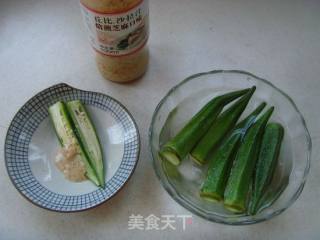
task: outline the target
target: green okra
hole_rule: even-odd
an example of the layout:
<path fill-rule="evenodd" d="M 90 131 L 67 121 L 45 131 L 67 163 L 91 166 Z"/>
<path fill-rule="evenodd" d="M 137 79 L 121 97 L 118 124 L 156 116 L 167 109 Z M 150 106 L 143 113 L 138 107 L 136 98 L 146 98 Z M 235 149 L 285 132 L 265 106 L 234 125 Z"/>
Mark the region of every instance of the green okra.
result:
<path fill-rule="evenodd" d="M 102 151 L 100 142 L 95 129 L 84 105 L 78 100 L 67 102 L 67 108 L 74 124 L 75 131 L 81 144 L 86 155 L 91 165 L 94 169 L 96 173 L 101 187 L 104 187 L 105 183 L 105 177 L 103 159 Z"/>
<path fill-rule="evenodd" d="M 253 124 L 245 135 L 240 146 L 232 167 L 231 171 L 224 194 L 224 206 L 231 211 L 237 213 L 246 211 L 246 206 L 248 193 L 253 173 L 254 168 L 257 160 L 260 148 L 265 127 L 274 110 L 274 107 L 272 107 L 268 110 Z"/>
<path fill-rule="evenodd" d="M 232 163 L 235 155 L 238 149 L 238 146 L 241 138 L 241 134 L 233 134 L 219 149 L 214 156 L 214 159 L 210 160 L 210 162 L 205 182 L 204 182 L 200 191 L 200 197 L 210 201 L 217 202 L 223 200 L 223 195 L 226 183 L 228 178 L 227 177 Z"/>
<path fill-rule="evenodd" d="M 205 199 L 210 201 L 217 202 L 223 200 L 223 197 L 225 188 L 233 161 L 239 147 L 240 141 L 242 137 L 254 122 L 256 118 L 260 113 L 266 105 L 266 103 L 262 103 L 250 114 L 243 120 L 239 123 L 235 129 L 227 139 L 222 144 L 217 150 L 215 154 L 208 159 L 209 165 L 205 181 L 202 185 L 200 192 L 200 196 Z"/>
<path fill-rule="evenodd" d="M 262 197 L 265 192 L 268 185 L 269 185 L 276 167 L 284 134 L 284 129 L 282 125 L 278 123 L 270 123 L 266 126 L 262 141 L 258 159 L 257 161 L 253 179 L 253 188 L 251 198 L 249 211 L 252 215 L 256 213 L 259 207 L 259 203 Z"/>
<path fill-rule="evenodd" d="M 179 165 L 180 163 L 193 148 L 205 133 L 222 110 L 224 106 L 241 96 L 247 93 L 251 89 L 242 90 L 231 92 L 214 98 L 207 103 L 177 134 L 163 146 L 160 152 L 160 156 L 164 159 L 171 162 L 174 165 Z"/>
<path fill-rule="evenodd" d="M 206 133 L 197 144 L 191 152 L 192 159 L 197 163 L 201 165 L 205 164 L 209 153 L 216 149 L 226 135 L 231 131 L 232 131 L 238 120 L 245 109 L 254 92 L 257 87 L 252 87 L 251 90 L 244 95 L 231 106 L 220 115 L 213 123 Z"/>
<path fill-rule="evenodd" d="M 62 102 L 58 102 L 48 108 L 50 118 L 52 122 L 57 136 L 62 147 L 65 147 L 71 144 L 73 144 L 77 147 L 77 151 L 81 158 L 85 166 L 86 170 L 86 175 L 95 185 L 99 186 L 100 184 L 95 171 L 92 167 L 77 137 L 68 111 L 66 105 Z"/>

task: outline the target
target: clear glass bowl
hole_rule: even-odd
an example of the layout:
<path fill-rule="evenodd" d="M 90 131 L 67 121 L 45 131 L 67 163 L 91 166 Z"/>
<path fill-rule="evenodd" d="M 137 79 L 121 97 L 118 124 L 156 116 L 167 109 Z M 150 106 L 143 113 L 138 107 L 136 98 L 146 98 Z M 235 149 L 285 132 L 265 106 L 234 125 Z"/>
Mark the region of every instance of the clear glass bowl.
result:
<path fill-rule="evenodd" d="M 199 74 L 189 77 L 171 89 L 158 105 L 155 110 L 149 132 L 149 142 L 155 171 L 162 185 L 175 201 L 193 213 L 210 221 L 233 225 L 240 225 L 251 224 L 267 220 L 279 214 L 292 205 L 302 191 L 310 168 L 311 140 L 303 117 L 290 97 L 282 91 L 267 81 L 247 72 L 234 70 L 227 71 L 218 70 Z M 271 121 L 281 122 L 285 129 L 285 134 L 279 158 L 279 162 L 269 189 L 266 194 L 262 210 L 254 216 L 243 214 L 235 214 L 225 210 L 222 204 L 209 202 L 200 198 L 199 190 L 206 173 L 205 168 L 194 165 L 188 156 L 178 168 L 162 161 L 158 155 L 159 148 L 177 133 L 192 116 L 207 102 L 215 96 L 231 91 L 254 86 L 258 87 L 242 117 L 245 116 L 264 100 L 270 106 L 276 106 Z"/>

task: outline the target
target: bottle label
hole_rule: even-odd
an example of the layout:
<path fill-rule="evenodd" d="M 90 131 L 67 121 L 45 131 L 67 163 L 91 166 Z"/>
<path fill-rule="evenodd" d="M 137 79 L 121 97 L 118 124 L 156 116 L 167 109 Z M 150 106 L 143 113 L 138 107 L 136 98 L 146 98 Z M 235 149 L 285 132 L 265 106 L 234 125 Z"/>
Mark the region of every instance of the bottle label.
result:
<path fill-rule="evenodd" d="M 81 9 L 86 27 L 88 31 L 90 43 L 95 50 L 103 54 L 110 56 L 122 56 L 131 54 L 141 49 L 147 43 L 149 32 L 148 0 L 142 0 L 141 2 L 132 8 L 126 11 L 115 13 L 104 13 L 93 10 L 81 4 Z"/>

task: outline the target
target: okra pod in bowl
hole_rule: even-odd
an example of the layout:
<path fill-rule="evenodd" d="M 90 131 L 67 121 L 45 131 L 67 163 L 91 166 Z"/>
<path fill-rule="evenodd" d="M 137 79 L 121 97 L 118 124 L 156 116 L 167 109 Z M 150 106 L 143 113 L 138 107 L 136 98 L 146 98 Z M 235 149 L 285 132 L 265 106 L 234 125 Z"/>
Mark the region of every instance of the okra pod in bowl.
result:
<path fill-rule="evenodd" d="M 216 70 L 190 76 L 172 88 L 156 107 L 149 131 L 149 144 L 155 172 L 164 188 L 176 202 L 195 214 L 210 221 L 232 225 L 242 225 L 256 223 L 270 219 L 280 214 L 294 203 L 302 192 L 310 167 L 311 145 L 311 139 L 303 117 L 293 101 L 288 95 L 268 81 L 247 72 L 235 70 Z M 247 161 L 251 164 L 250 171 L 244 166 L 238 167 L 244 160 L 236 164 L 232 161 L 238 161 L 237 152 L 242 144 L 247 144 L 249 149 L 255 149 L 250 144 L 250 137 L 244 137 L 254 123 L 270 109 L 274 110 L 267 120 L 284 128 L 279 144 L 279 150 L 267 154 L 259 154 L 260 148 L 266 151 L 267 147 L 257 143 L 258 152 L 247 156 L 256 158 Z M 219 139 L 212 148 L 209 153 L 207 148 L 197 147 L 198 143 L 204 145 L 205 136 L 208 131 L 214 136 L 214 123 L 220 125 L 218 129 L 227 128 L 222 133 L 218 131 Z M 249 210 L 253 186 L 257 181 L 249 181 L 260 175 L 267 179 L 264 183 L 258 201 L 255 197 L 255 211 Z M 229 106 L 239 110 L 236 106 L 242 97 L 250 88 L 253 93 L 240 116 L 233 117 L 218 117 L 233 113 Z M 229 101 L 217 104 L 216 111 L 205 115 L 208 104 L 221 96 L 239 91 L 244 93 Z M 260 172 L 265 171 L 255 176 L 256 164 L 262 161 L 261 156 L 269 156 L 275 166 L 266 170 L 258 166 Z M 232 211 L 227 207 L 230 202 L 230 196 L 241 197 L 242 204 L 241 211 Z M 238 142 L 232 151 L 224 153 L 228 140 L 236 138 Z M 231 183 L 227 184 L 231 173 L 250 174 L 246 181 L 240 182 L 244 178 L 234 176 Z M 192 155 L 198 151 L 204 158 L 201 164 L 197 163 Z M 266 122 L 261 128 L 260 133 L 254 140 L 262 142 Z M 226 127 L 220 121 L 224 119 L 233 119 L 234 122 Z M 202 117 L 207 115 L 212 118 L 205 121 Z M 228 185 L 228 193 L 223 194 Z M 228 160 L 224 158 L 233 156 Z M 212 161 L 220 161 L 213 164 Z"/>

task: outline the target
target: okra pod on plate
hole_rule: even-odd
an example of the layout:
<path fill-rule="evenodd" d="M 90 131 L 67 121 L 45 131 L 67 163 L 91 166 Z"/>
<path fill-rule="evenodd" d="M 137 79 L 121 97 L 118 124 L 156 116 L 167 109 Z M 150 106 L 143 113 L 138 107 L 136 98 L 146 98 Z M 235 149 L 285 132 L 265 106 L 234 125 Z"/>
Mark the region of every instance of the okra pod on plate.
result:
<path fill-rule="evenodd" d="M 260 148 L 265 127 L 274 110 L 274 107 L 272 107 L 264 113 L 248 130 L 244 137 L 240 146 L 232 167 L 231 171 L 224 194 L 224 206 L 228 209 L 233 212 L 245 212 L 247 207 L 247 199 L 249 188 L 251 181 L 253 173 L 254 168 L 257 160 Z"/>
<path fill-rule="evenodd" d="M 209 163 L 206 178 L 201 188 L 200 192 L 200 196 L 205 199 L 210 201 L 217 202 L 223 200 L 224 191 L 230 172 L 231 167 L 235 156 L 237 152 L 239 147 L 240 141 L 243 136 L 253 123 L 256 118 L 267 104 L 262 103 L 250 114 L 243 120 L 239 123 L 235 129 L 227 139 L 222 144 L 212 156 L 208 159 Z"/>
<path fill-rule="evenodd" d="M 221 142 L 224 137 L 231 131 L 232 131 L 238 120 L 245 109 L 254 92 L 257 87 L 252 87 L 251 90 L 244 95 L 231 106 L 226 110 L 216 119 L 208 130 L 205 134 L 190 153 L 194 161 L 200 165 L 205 164 L 208 156 L 210 152 L 214 151 Z"/>
<path fill-rule="evenodd" d="M 284 134 L 284 129 L 282 125 L 278 123 L 269 123 L 266 127 L 263 137 L 261 147 L 254 174 L 253 181 L 252 198 L 251 196 L 250 206 L 249 210 L 250 214 L 254 214 L 258 211 L 260 201 L 268 185 L 269 185 L 276 167 Z"/>
<path fill-rule="evenodd" d="M 85 166 L 86 171 L 86 175 L 95 185 L 99 186 L 100 183 L 97 176 L 95 170 L 91 166 L 89 161 L 76 135 L 68 110 L 63 102 L 58 102 L 48 108 L 50 118 L 52 122 L 57 136 L 62 147 L 66 147 L 70 145 L 74 145 L 76 147 L 77 153 L 80 155 L 81 159 Z"/>
<path fill-rule="evenodd" d="M 104 187 L 105 183 L 105 179 L 103 159 L 102 151 L 98 136 L 97 137 L 96 131 L 86 110 L 84 105 L 78 100 L 67 102 L 67 108 L 69 112 L 75 128 L 75 131 L 77 135 L 85 153 L 92 167 L 95 171 L 99 180 L 100 186 Z"/>
<path fill-rule="evenodd" d="M 222 110 L 224 106 L 236 99 L 247 93 L 250 89 L 241 90 L 232 92 L 222 95 L 216 97 L 209 101 L 176 135 L 163 146 L 160 152 L 160 156 L 164 159 L 170 162 L 175 165 L 179 165 L 180 163 L 186 156 L 194 147 L 205 133 Z"/>

